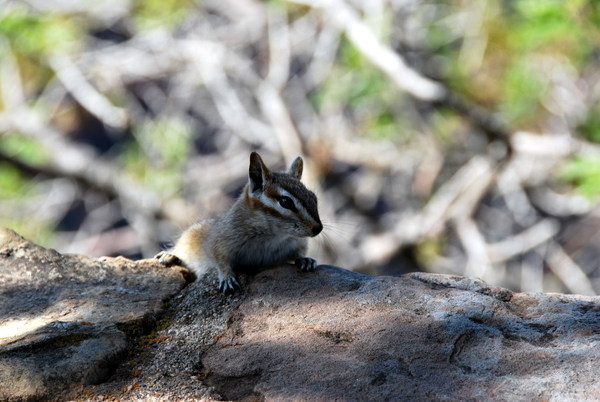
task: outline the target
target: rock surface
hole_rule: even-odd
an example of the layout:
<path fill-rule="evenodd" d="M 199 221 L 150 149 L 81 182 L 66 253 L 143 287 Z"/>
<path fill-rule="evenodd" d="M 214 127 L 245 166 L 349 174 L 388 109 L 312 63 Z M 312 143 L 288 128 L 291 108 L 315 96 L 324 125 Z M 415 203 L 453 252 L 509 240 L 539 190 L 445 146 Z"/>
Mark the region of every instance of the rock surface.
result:
<path fill-rule="evenodd" d="M 505 289 L 490 287 L 478 279 L 434 274 L 414 273 L 402 278 L 365 276 L 329 266 L 320 266 L 316 272 L 302 273 L 292 266 L 285 265 L 262 272 L 246 281 L 244 294 L 229 299 L 214 292 L 214 279 L 205 279 L 195 283 L 173 302 L 174 314 L 171 327 L 153 336 L 166 339 L 156 345 L 151 354 L 128 365 L 129 373 L 138 371 L 139 376 L 118 375 L 110 382 L 90 389 L 94 396 L 111 396 L 122 401 L 161 400 L 212 400 L 219 393 L 225 400 L 264 401 L 600 401 L 600 387 L 596 384 L 600 350 L 600 302 L 598 298 L 553 294 L 514 294 Z"/>
<path fill-rule="evenodd" d="M 124 259 L 109 259 L 102 261 L 76 255 L 61 255 L 52 249 L 45 249 L 27 241 L 9 229 L 0 228 L 0 400 L 31 400 L 52 398 L 72 394 L 81 386 L 97 383 L 105 378 L 118 355 L 128 346 L 127 337 L 116 325 L 140 324 L 143 319 L 156 314 L 162 309 L 162 301 L 180 290 L 186 282 L 178 271 L 161 269 L 152 262 L 134 262 Z"/>
<path fill-rule="evenodd" d="M 417 274 L 405 278 L 367 277 L 328 267 L 311 276 L 284 269 L 269 271 L 258 276 L 248 287 L 249 297 L 231 314 L 226 332 L 202 357 L 202 364 L 209 374 L 208 380 L 229 399 L 238 399 L 253 392 L 268 401 L 477 401 L 600 400 L 600 387 L 596 386 L 598 360 L 600 356 L 600 305 L 597 299 L 558 295 L 514 295 L 485 286 L 480 281 L 463 278 Z M 477 290 L 464 290 L 460 287 L 471 287 Z"/>
<path fill-rule="evenodd" d="M 366 276 L 330 266 L 319 266 L 316 272 L 304 273 L 289 265 L 282 265 L 251 276 L 241 276 L 244 292 L 227 297 L 216 292 L 216 279 L 209 275 L 190 285 L 172 299 L 156 330 L 129 341 L 129 353 L 106 382 L 87 387 L 77 395 L 80 401 L 114 400 L 125 401 L 213 401 L 218 400 L 275 401 L 600 401 L 600 388 L 597 384 L 597 369 L 600 362 L 600 299 L 573 295 L 513 293 L 505 289 L 491 287 L 477 279 L 435 274 L 413 273 L 401 278 Z M 100 326 L 101 319 L 93 326 L 86 325 L 78 318 L 69 321 L 74 334 Z M 84 344 L 101 338 L 90 336 L 84 339 L 74 338 L 80 354 L 94 350 Z M 7 346 L 3 344 L 0 354 L 0 367 L 6 367 Z M 150 261 L 130 265 L 140 267 L 153 271 Z M 29 349 L 29 357 L 19 357 L 24 360 L 38 356 L 37 349 Z M 37 377 L 31 372 L 20 380 L 33 382 Z M 22 308 L 18 318 L 30 314 L 31 308 Z M 116 331 L 114 340 L 125 343 L 125 338 Z M 85 260 L 95 268 L 97 260 Z M 24 263 L 22 270 L 31 269 L 31 264 Z M 63 306 L 64 313 L 71 314 L 68 305 Z M 116 299 L 128 294 L 114 292 Z M 129 282 L 124 288 L 133 287 L 135 282 Z"/>

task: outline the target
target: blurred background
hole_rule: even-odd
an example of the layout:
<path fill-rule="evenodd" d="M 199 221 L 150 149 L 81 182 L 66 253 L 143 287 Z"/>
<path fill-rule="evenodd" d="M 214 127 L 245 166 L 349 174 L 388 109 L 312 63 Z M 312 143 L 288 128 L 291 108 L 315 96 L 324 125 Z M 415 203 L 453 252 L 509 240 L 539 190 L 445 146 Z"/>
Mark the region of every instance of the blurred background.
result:
<path fill-rule="evenodd" d="M 323 0 L 273 1 L 241 0 L 0 0 L 0 226 L 10 227 L 30 240 L 65 253 L 149 258 L 176 239 L 181 230 L 199 218 L 227 210 L 246 182 L 250 151 L 258 150 L 269 167 L 285 169 L 298 154 L 305 158 L 305 183 L 319 196 L 319 207 L 326 229 L 310 246 L 318 261 L 373 275 L 399 275 L 414 270 L 471 276 L 517 291 L 567 292 L 594 295 L 600 291 L 600 216 L 598 206 L 600 187 L 600 4 L 581 0 Z"/>

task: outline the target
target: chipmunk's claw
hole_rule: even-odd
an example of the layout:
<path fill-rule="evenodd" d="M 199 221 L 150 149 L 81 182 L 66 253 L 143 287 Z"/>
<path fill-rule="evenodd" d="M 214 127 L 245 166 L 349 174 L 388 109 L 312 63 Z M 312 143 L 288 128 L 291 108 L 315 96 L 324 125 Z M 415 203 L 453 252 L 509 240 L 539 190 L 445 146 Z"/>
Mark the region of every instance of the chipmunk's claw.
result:
<path fill-rule="evenodd" d="M 226 280 L 221 280 L 218 288 L 220 292 L 226 295 L 235 293 L 237 290 L 241 290 L 241 286 L 238 282 L 235 277 L 232 277 Z"/>
<path fill-rule="evenodd" d="M 317 262 L 315 259 L 307 257 L 302 257 L 304 258 L 299 258 L 295 260 L 295 265 L 299 266 L 301 270 L 306 272 L 313 271 L 315 270 L 317 266 Z"/>
<path fill-rule="evenodd" d="M 182 265 L 180 258 L 175 255 L 165 251 L 161 251 L 163 252 L 158 253 L 154 258 L 158 259 L 160 263 L 166 266 L 177 265 Z"/>

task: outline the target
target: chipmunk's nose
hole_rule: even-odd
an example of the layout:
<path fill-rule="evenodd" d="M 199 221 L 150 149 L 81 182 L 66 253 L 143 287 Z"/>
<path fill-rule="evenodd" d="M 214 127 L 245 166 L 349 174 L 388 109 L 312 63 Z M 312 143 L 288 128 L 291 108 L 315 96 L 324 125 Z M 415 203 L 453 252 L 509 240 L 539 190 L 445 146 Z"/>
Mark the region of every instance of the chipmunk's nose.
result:
<path fill-rule="evenodd" d="M 320 222 L 319 224 L 312 228 L 312 230 L 313 236 L 317 236 L 323 229 L 323 226 Z"/>

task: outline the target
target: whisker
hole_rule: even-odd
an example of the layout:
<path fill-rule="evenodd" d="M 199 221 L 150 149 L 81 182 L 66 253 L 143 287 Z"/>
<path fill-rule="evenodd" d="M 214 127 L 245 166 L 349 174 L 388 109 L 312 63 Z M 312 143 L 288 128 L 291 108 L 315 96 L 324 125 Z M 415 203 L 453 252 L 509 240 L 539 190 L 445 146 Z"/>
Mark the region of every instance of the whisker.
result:
<path fill-rule="evenodd" d="M 332 219 L 322 219 L 322 222 L 328 224 L 344 225 L 357 227 L 358 225 L 359 227 L 359 223 L 353 220 Z"/>
<path fill-rule="evenodd" d="M 324 222 L 324 225 L 329 228 L 337 229 L 342 230 L 339 226 L 340 226 L 338 223 Z M 346 225 L 349 226 L 354 227 L 358 227 L 358 225 Z"/>
<path fill-rule="evenodd" d="M 329 233 L 322 232 L 322 234 L 319 240 L 319 246 L 324 250 L 323 255 L 329 255 L 334 261 L 338 259 L 339 255 L 337 248 L 331 238 Z"/>
<path fill-rule="evenodd" d="M 344 235 L 348 234 L 343 230 L 337 227 L 328 224 L 324 224 L 325 229 L 323 234 L 327 237 L 328 237 L 331 242 L 332 240 L 330 235 L 333 234 L 337 235 L 340 238 L 350 245 L 352 245 L 351 241 Z"/>
<path fill-rule="evenodd" d="M 321 222 L 327 227 L 330 228 L 341 229 L 340 226 L 351 227 L 356 227 L 360 226 L 358 224 L 339 222 L 331 222 L 326 220 Z"/>

